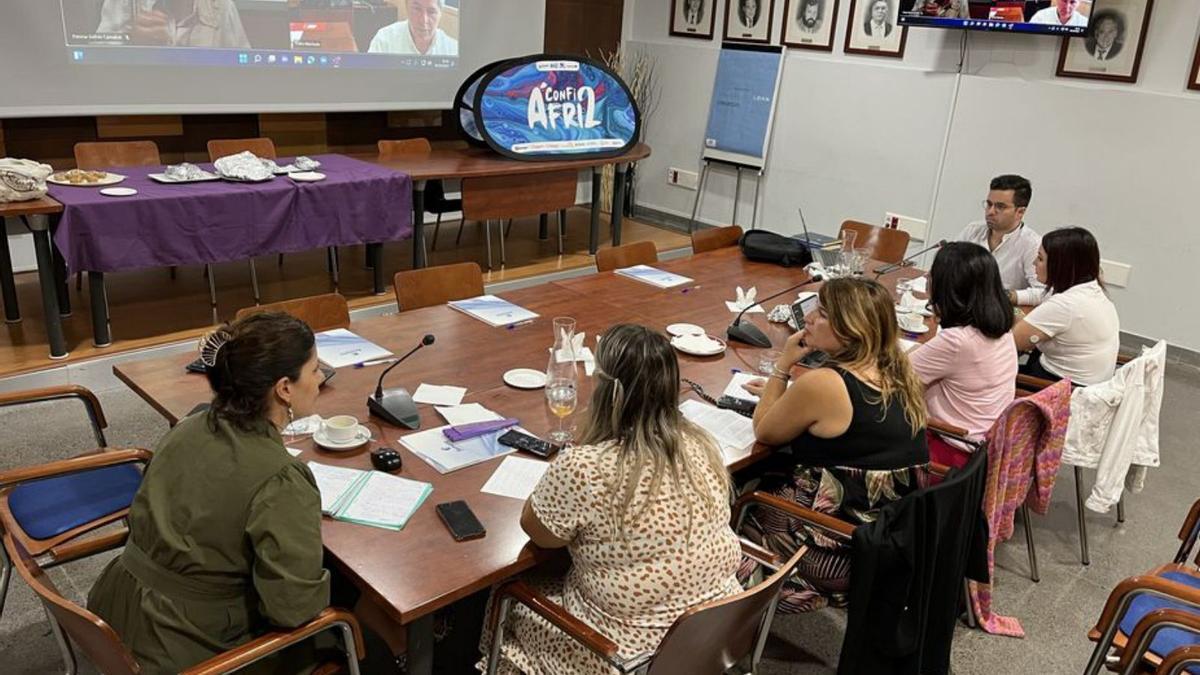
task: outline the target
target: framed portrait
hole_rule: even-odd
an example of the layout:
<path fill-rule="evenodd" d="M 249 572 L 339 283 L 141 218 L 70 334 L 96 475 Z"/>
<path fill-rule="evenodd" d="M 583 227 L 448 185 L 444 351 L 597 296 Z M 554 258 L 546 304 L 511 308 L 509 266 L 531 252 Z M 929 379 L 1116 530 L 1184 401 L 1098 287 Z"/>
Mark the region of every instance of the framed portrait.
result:
<path fill-rule="evenodd" d="M 694 38 L 711 40 L 714 32 L 717 0 L 672 0 L 671 11 L 670 36 Z"/>
<path fill-rule="evenodd" d="M 902 0 L 851 0 L 844 49 L 845 53 L 885 57 L 902 58 L 907 38 L 907 27 L 899 26 L 897 20 Z"/>
<path fill-rule="evenodd" d="M 770 43 L 772 34 L 774 0 L 725 0 L 725 18 L 723 39 L 727 41 L 766 44 Z"/>
<path fill-rule="evenodd" d="M 790 47 L 823 51 L 832 51 L 835 37 L 835 27 L 839 0 L 787 0 L 782 23 L 782 43 Z"/>
<path fill-rule="evenodd" d="M 1136 82 L 1154 0 L 1109 0 L 1103 4 L 1094 3 L 1090 11 L 1088 34 L 1083 37 L 1063 38 L 1057 70 L 1057 76 L 1132 83 Z"/>
<path fill-rule="evenodd" d="M 1189 78 L 1188 85 L 1188 89 L 1200 91 L 1200 43 L 1198 43 Z"/>

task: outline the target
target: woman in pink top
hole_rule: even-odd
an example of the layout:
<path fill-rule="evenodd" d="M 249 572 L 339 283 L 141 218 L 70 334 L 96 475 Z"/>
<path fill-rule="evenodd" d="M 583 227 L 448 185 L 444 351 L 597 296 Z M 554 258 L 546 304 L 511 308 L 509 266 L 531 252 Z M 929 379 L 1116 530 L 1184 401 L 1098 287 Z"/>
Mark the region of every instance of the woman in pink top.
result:
<path fill-rule="evenodd" d="M 995 259 L 982 246 L 965 242 L 953 242 L 941 247 L 930 270 L 930 307 L 938 317 L 941 328 L 933 338 L 910 353 L 911 365 L 926 388 L 925 395 L 930 419 L 967 429 L 971 438 L 981 438 L 1007 406 L 1014 400 L 1017 354 L 1011 335 L 1014 320 L 1013 309 L 1005 292 Z M 965 462 L 964 454 L 932 435 L 929 442 L 931 461 L 959 466 Z"/>

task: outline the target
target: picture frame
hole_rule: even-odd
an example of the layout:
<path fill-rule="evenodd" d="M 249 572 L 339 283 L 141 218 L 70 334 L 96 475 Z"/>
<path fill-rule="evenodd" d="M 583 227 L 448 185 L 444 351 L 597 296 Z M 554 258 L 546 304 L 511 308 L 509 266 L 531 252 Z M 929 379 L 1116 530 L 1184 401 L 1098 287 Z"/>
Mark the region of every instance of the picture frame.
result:
<path fill-rule="evenodd" d="M 839 0 L 786 0 L 782 22 L 781 41 L 783 45 L 793 48 L 832 52 L 835 39 Z"/>
<path fill-rule="evenodd" d="M 1198 42 L 1188 82 L 1188 89 L 1193 90 L 1200 91 L 1200 42 Z"/>
<path fill-rule="evenodd" d="M 714 34 L 716 9 L 719 0 L 672 0 L 671 7 L 670 35 L 677 37 L 711 40 Z"/>
<path fill-rule="evenodd" d="M 848 14 L 844 49 L 844 53 L 880 57 L 903 58 L 907 37 L 907 27 L 898 25 L 898 18 L 901 0 L 851 0 Z M 872 31 L 872 25 L 881 24 L 883 28 Z M 882 20 L 875 21 L 876 16 Z"/>
<path fill-rule="evenodd" d="M 725 15 L 723 41 L 758 44 L 771 44 L 774 8 L 774 0 L 725 0 Z"/>
<path fill-rule="evenodd" d="M 1066 37 L 1062 40 L 1056 73 L 1057 77 L 1086 79 L 1135 84 L 1137 80 L 1154 0 L 1107 0 L 1099 10 L 1093 5 L 1087 36 L 1082 37 Z"/>

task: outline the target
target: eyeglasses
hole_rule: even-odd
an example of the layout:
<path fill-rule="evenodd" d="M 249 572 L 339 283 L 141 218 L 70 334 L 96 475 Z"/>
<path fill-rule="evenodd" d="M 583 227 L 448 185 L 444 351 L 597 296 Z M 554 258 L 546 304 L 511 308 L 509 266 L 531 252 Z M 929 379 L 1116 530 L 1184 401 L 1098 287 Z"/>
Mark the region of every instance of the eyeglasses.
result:
<path fill-rule="evenodd" d="M 985 200 L 981 203 L 985 210 L 985 211 L 994 209 L 999 214 L 1016 207 L 1014 205 L 1005 203 L 995 203 L 989 200 Z"/>

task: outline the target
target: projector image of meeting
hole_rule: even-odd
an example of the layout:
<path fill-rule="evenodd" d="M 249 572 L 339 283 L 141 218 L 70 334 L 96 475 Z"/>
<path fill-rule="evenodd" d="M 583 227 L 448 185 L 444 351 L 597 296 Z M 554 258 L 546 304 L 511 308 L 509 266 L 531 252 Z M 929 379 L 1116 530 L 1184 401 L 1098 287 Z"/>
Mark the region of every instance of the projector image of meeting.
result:
<path fill-rule="evenodd" d="M 459 54 L 460 0 L 61 0 L 65 40 L 74 63 L 168 65 L 233 65 L 274 67 L 314 66 L 337 67 L 455 67 Z"/>
<path fill-rule="evenodd" d="M 901 7 L 898 20 L 901 25 L 1033 33 L 1064 36 L 1085 34 L 1093 4 L 1092 0 L 899 0 Z"/>

